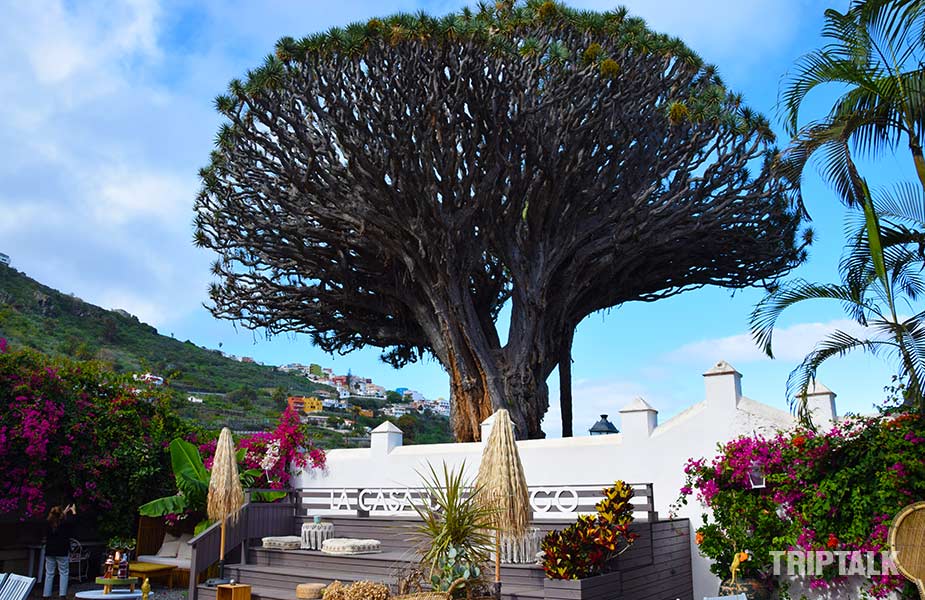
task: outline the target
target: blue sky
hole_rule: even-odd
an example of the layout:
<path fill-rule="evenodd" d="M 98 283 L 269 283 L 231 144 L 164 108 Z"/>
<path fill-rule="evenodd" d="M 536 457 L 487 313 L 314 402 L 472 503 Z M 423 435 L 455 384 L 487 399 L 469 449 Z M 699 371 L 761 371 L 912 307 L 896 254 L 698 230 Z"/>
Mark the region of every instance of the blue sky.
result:
<path fill-rule="evenodd" d="M 329 3 L 131 0 L 124 2 L 0 2 L 0 54 L 5 57 L 0 83 L 0 251 L 10 254 L 16 267 L 44 283 L 105 307 L 122 307 L 177 338 L 255 358 L 271 364 L 317 362 L 370 377 L 388 387 L 415 387 L 431 397 L 448 395 L 448 378 L 437 363 L 427 362 L 396 371 L 380 362 L 375 348 L 336 358 L 323 354 L 302 337 L 265 337 L 213 319 L 204 308 L 211 255 L 192 246 L 192 203 L 198 187 L 197 169 L 205 164 L 220 120 L 211 103 L 231 79 L 258 65 L 281 35 L 293 37 L 401 10 L 443 14 L 465 3 L 398 0 Z M 631 304 L 585 319 L 574 338 L 575 429 L 586 430 L 600 413 L 616 414 L 621 406 L 640 394 L 660 410 L 662 419 L 703 398 L 701 373 L 719 359 L 726 359 L 744 373 L 743 388 L 747 396 L 785 408 L 784 385 L 787 374 L 820 337 L 845 319 L 836 305 L 807 306 L 786 315 L 777 338 L 777 361 L 764 359 L 747 336 L 747 317 L 762 292 L 704 289 L 652 304 Z M 748 103 L 777 121 L 775 107 L 780 81 L 797 57 L 820 44 L 822 13 L 827 6 L 843 8 L 847 3 L 800 0 L 633 0 L 624 4 L 653 28 L 678 36 L 718 68 L 729 86 L 743 93 Z M 834 279 L 843 236 L 844 210 L 815 176 L 803 188 L 819 239 L 797 275 L 821 281 Z M 839 394 L 839 410 L 870 411 L 889 379 L 890 369 L 873 359 L 857 356 L 824 366 L 819 379 Z M 911 172 L 901 158 L 865 168 L 874 184 Z M 556 375 L 549 381 L 554 403 L 544 425 L 549 435 L 559 434 Z M 808 106 L 809 116 L 822 114 L 827 97 L 821 95 Z M 615 7 L 610 3 L 586 0 L 571 5 L 601 10 Z"/>

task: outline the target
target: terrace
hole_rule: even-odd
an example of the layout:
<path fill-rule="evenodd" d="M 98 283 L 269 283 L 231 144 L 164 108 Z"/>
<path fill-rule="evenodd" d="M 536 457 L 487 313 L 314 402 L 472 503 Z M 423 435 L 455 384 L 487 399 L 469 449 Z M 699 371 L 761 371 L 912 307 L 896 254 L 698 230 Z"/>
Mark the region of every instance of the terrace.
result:
<path fill-rule="evenodd" d="M 394 588 L 402 572 L 421 562 L 414 531 L 419 521 L 408 504 L 381 506 L 364 502 L 364 498 L 395 497 L 385 489 L 366 494 L 360 489 L 313 488 L 290 491 L 286 501 L 274 504 L 246 503 L 237 522 L 228 526 L 226 544 L 231 551 L 225 567 L 225 577 L 251 586 L 254 600 L 294 600 L 296 584 L 311 582 L 327 584 L 337 580 L 345 583 L 364 580 L 386 583 Z M 692 598 L 690 543 L 690 522 L 686 519 L 663 519 L 655 512 L 651 484 L 634 484 L 633 510 L 635 519 L 630 531 L 640 536 L 632 548 L 618 559 L 614 572 L 581 582 L 547 580 L 538 564 L 503 564 L 501 574 L 503 599 L 516 600 L 601 598 L 635 600 L 674 598 Z M 262 548 L 261 537 L 300 534 L 302 524 L 320 514 L 335 527 L 335 536 L 381 540 L 381 553 L 353 556 L 335 556 L 312 550 L 285 550 Z M 530 489 L 534 513 L 533 526 L 541 532 L 571 524 L 577 514 L 591 512 L 604 485 L 578 488 L 563 488 L 550 492 L 548 487 Z M 215 600 L 215 588 L 197 582 L 219 556 L 219 528 L 215 525 L 190 541 L 193 548 L 189 594 L 190 600 Z M 546 501 L 551 497 L 565 498 L 569 513 L 554 509 L 561 503 Z M 417 499 L 421 497 L 421 490 L 402 490 Z M 341 503 L 345 494 L 350 504 Z"/>

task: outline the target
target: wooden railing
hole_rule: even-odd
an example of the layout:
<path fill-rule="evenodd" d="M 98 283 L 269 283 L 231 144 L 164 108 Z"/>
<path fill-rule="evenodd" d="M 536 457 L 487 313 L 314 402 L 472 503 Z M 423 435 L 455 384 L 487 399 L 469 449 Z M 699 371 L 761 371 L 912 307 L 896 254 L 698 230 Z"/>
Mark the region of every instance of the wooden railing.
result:
<path fill-rule="evenodd" d="M 298 503 L 299 493 L 294 490 L 287 490 L 287 497 L 277 502 L 271 503 L 254 502 L 250 501 L 251 492 L 277 490 L 248 490 L 246 502 L 240 511 L 236 520 L 229 519 L 226 524 L 225 558 L 239 549 L 241 563 L 245 562 L 247 557 L 246 549 L 250 539 L 278 535 L 291 535 L 296 526 L 295 521 L 299 508 Z M 199 577 L 219 560 L 221 537 L 220 523 L 215 523 L 188 542 L 192 547 L 190 564 L 189 585 L 189 600 L 196 600 Z"/>
<path fill-rule="evenodd" d="M 420 488 L 392 488 L 388 487 L 366 488 L 312 488 L 300 489 L 301 507 L 308 515 L 337 516 L 417 516 L 413 504 L 422 505 L 429 501 L 427 490 Z M 528 486 L 534 521 L 571 519 L 581 515 L 595 512 L 595 504 L 601 500 L 603 489 L 609 486 L 599 485 Z M 658 517 L 655 508 L 652 484 L 629 484 L 635 493 L 630 502 L 636 520 L 655 521 Z"/>

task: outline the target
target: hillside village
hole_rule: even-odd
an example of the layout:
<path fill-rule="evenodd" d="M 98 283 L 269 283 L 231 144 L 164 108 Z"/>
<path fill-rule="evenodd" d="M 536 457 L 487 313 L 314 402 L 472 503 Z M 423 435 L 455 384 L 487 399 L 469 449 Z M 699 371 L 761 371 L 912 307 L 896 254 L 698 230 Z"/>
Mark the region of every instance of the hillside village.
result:
<path fill-rule="evenodd" d="M 307 413 L 320 412 L 326 409 L 333 410 L 350 410 L 356 403 L 350 403 L 352 399 L 386 403 L 377 411 L 382 415 L 398 418 L 407 414 L 422 413 L 428 410 L 438 415 L 449 418 L 450 414 L 450 402 L 442 397 L 432 400 L 427 399 L 418 391 L 404 387 L 388 390 L 384 387 L 374 383 L 372 379 L 354 375 L 349 372 L 345 375 L 336 375 L 333 370 L 314 363 L 307 365 L 291 363 L 277 368 L 281 371 L 303 376 L 315 383 L 332 387 L 334 391 L 319 389 L 313 396 L 303 397 L 289 397 L 289 405 L 300 409 Z M 374 416 L 372 409 L 361 405 L 359 414 L 370 417 Z"/>

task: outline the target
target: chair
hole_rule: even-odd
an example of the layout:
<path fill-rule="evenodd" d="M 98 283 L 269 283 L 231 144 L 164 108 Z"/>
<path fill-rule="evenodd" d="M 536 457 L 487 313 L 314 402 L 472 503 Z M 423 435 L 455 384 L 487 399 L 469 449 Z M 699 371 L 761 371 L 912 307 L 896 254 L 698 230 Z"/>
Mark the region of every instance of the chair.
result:
<path fill-rule="evenodd" d="M 35 583 L 36 579 L 32 577 L 27 577 L 14 574 L 10 574 L 4 580 L 0 588 L 0 600 L 25 600 L 29 595 Z"/>
<path fill-rule="evenodd" d="M 85 551 L 78 540 L 71 538 L 68 559 L 69 565 L 77 564 L 77 570 L 71 568 L 69 572 L 69 579 L 76 578 L 78 582 L 82 582 L 87 579 L 90 555 L 89 551 Z"/>

